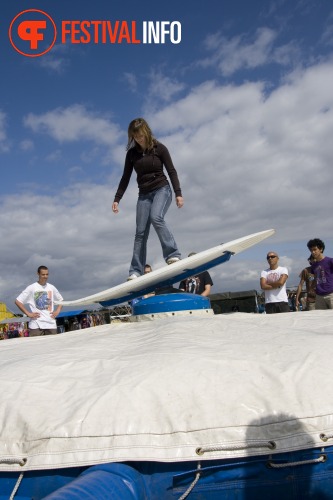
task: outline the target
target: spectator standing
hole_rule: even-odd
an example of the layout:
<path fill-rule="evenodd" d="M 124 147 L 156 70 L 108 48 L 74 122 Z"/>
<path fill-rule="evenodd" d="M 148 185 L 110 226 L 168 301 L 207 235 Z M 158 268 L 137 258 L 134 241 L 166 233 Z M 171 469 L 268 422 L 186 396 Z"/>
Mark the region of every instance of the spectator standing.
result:
<path fill-rule="evenodd" d="M 316 292 L 316 282 L 315 277 L 312 271 L 311 266 L 314 260 L 311 254 L 308 260 L 310 265 L 302 270 L 299 276 L 300 278 L 300 282 L 297 289 L 296 296 L 295 305 L 298 310 L 300 303 L 300 296 L 302 292 L 305 283 L 306 289 L 306 297 L 305 306 L 304 310 L 306 311 L 315 310 Z"/>
<path fill-rule="evenodd" d="M 286 282 L 288 278 L 288 271 L 286 267 L 279 266 L 279 255 L 275 252 L 269 251 L 266 258 L 269 264 L 269 268 L 261 272 L 260 285 L 265 294 L 265 310 L 267 314 L 290 312 L 286 287 Z"/>
<path fill-rule="evenodd" d="M 29 322 L 29 336 L 37 336 L 57 334 L 57 329 L 56 318 L 63 307 L 59 304 L 54 311 L 54 300 L 61 301 L 64 299 L 59 292 L 54 286 L 47 282 L 49 274 L 47 266 L 40 266 L 37 271 L 38 281 L 28 286 L 16 299 L 15 303 L 22 312 L 31 319 Z M 29 309 L 25 308 L 25 304 L 29 306 Z"/>
<path fill-rule="evenodd" d="M 321 239 L 316 238 L 311 240 L 307 244 L 307 246 L 310 251 L 314 261 L 311 265 L 311 269 L 316 281 L 316 296 L 315 309 L 333 309 L 333 258 L 324 256 L 325 244 Z"/>

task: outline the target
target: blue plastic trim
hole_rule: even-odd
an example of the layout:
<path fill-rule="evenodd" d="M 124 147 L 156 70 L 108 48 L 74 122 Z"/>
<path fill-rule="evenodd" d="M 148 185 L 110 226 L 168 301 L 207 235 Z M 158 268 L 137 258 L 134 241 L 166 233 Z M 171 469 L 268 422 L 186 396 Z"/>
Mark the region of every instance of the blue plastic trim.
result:
<path fill-rule="evenodd" d="M 153 296 L 139 301 L 132 305 L 133 315 L 155 314 L 158 313 L 188 310 L 196 310 L 209 309 L 211 308 L 210 301 L 207 297 L 186 293 L 173 293 L 171 294 L 165 294 Z"/>
<path fill-rule="evenodd" d="M 90 467 L 76 479 L 65 486 L 46 497 L 45 500 L 95 500 L 99 499 L 126 500 L 144 500 L 148 499 L 144 480 L 144 476 L 128 465 L 120 463 L 109 463 Z"/>

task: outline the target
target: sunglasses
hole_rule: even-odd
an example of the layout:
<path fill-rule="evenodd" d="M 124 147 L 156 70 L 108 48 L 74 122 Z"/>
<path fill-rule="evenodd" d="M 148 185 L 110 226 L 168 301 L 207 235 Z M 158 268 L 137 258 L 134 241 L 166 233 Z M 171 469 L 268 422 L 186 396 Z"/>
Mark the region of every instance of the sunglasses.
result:
<path fill-rule="evenodd" d="M 267 258 L 267 260 L 277 258 L 277 256 L 273 255 L 268 255 Z"/>

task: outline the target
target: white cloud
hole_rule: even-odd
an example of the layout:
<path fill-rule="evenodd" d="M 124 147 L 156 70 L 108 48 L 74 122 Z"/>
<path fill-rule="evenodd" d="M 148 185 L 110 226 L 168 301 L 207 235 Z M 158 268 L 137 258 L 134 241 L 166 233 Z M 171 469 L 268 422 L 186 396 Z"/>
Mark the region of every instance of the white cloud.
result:
<path fill-rule="evenodd" d="M 110 146 L 117 143 L 122 134 L 118 126 L 114 124 L 107 118 L 96 114 L 88 110 L 82 105 L 76 104 L 66 108 L 60 108 L 38 115 L 30 112 L 24 119 L 24 125 L 36 132 L 42 132 L 48 134 L 60 143 L 68 142 L 89 140 L 98 144 L 102 144 L 106 146 Z"/>
<path fill-rule="evenodd" d="M 68 61 L 62 58 L 56 57 L 55 57 L 51 54 L 47 54 L 39 61 L 38 61 L 40 66 L 53 72 L 60 74 L 62 74 L 65 70 L 69 63 Z"/>
<path fill-rule="evenodd" d="M 21 150 L 24 151 L 32 151 L 34 149 L 34 145 L 33 141 L 26 139 L 28 140 L 22 140 L 19 145 Z"/>
<path fill-rule="evenodd" d="M 1 296 L 15 295 L 29 280 L 33 281 L 35 270 L 42 263 L 48 266 L 55 282 L 68 294 L 76 294 L 82 283 L 85 288 L 98 289 L 101 284 L 94 281 L 95 272 L 104 272 L 103 286 L 107 285 L 119 271 L 118 265 L 128 266 L 124 263 L 124 255 L 130 254 L 130 246 L 125 252 L 117 243 L 126 231 L 123 223 L 127 221 L 126 213 L 121 219 L 111 215 L 112 198 L 109 187 L 103 186 L 75 184 L 53 196 L 28 194 L 6 197 L 1 204 L 0 225 L 4 230 L 5 237 L 2 242 L 2 276 L 3 284 L 0 291 Z M 112 258 L 113 252 L 117 253 L 117 259 Z M 11 271 L 15 277 L 12 282 L 10 276 Z M 122 273 L 126 274 L 125 268 Z"/>
<path fill-rule="evenodd" d="M 288 67 L 289 66 L 297 66 L 301 59 L 301 51 L 299 46 L 293 41 L 292 41 L 284 45 L 279 46 L 272 51 L 271 57 L 271 61 L 279 65 Z"/>
<path fill-rule="evenodd" d="M 71 49 L 71 44 L 56 44 L 49 52 L 42 57 L 36 59 L 35 64 L 47 70 L 52 73 L 55 73 L 59 75 L 63 74 L 70 65 L 70 61 L 69 57 Z"/>
<path fill-rule="evenodd" d="M 58 162 L 61 160 L 62 156 L 61 150 L 57 149 L 58 150 L 53 151 L 46 156 L 46 161 L 51 162 Z"/>
<path fill-rule="evenodd" d="M 332 11 L 327 20 L 321 37 L 321 42 L 331 47 L 333 46 L 333 11 Z"/>
<path fill-rule="evenodd" d="M 83 170 L 82 167 L 78 166 L 74 166 L 69 169 L 69 173 L 76 176 L 77 174 L 81 175 L 83 174 Z"/>
<path fill-rule="evenodd" d="M 137 78 L 135 74 L 129 72 L 125 72 L 123 75 L 123 78 L 124 80 L 127 84 L 132 92 L 136 92 L 138 87 L 138 83 Z"/>
<path fill-rule="evenodd" d="M 277 33 L 271 29 L 265 27 L 257 29 L 255 35 L 252 40 L 248 40 L 244 35 L 235 36 L 229 39 L 219 33 L 207 37 L 205 44 L 207 49 L 212 53 L 211 57 L 205 59 L 199 62 L 204 67 L 211 66 L 218 67 L 224 76 L 229 76 L 242 68 L 251 69 L 256 68 L 265 64 L 272 58 L 273 48 L 274 43 L 277 37 Z"/>
<path fill-rule="evenodd" d="M 176 95 L 180 93 L 185 87 L 183 83 L 162 74 L 162 73 L 152 70 L 150 74 L 150 83 L 148 91 L 149 97 L 150 102 L 157 98 L 165 103 L 170 102 L 172 98 Z"/>

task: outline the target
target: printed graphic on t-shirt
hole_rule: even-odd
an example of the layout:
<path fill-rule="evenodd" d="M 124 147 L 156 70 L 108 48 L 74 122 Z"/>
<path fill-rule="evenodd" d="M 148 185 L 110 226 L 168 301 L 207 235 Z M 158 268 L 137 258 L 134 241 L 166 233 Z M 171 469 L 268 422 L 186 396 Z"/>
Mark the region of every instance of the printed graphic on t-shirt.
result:
<path fill-rule="evenodd" d="M 325 277 L 325 272 L 324 268 L 320 265 L 316 268 L 316 276 L 317 284 L 322 284 L 327 282 L 326 275 Z"/>
<path fill-rule="evenodd" d="M 45 310 L 53 312 L 52 311 L 52 291 L 36 291 L 34 294 L 34 299 L 36 308 L 40 310 Z"/>
<path fill-rule="evenodd" d="M 198 277 L 191 277 L 186 280 L 186 292 L 195 294 L 196 293 L 200 286 L 200 278 Z"/>
<path fill-rule="evenodd" d="M 272 273 L 268 273 L 267 277 L 267 281 L 271 282 L 275 282 L 279 280 L 280 277 L 279 273 L 275 272 L 270 272 Z"/>

